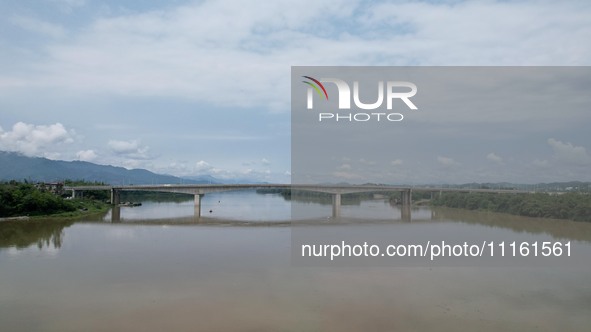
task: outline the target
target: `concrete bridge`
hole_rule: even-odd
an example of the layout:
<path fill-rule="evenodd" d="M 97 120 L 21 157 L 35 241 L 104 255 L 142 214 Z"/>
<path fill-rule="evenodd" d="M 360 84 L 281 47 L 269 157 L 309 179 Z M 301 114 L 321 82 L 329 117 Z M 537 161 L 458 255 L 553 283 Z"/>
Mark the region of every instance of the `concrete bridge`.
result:
<path fill-rule="evenodd" d="M 498 193 L 529 193 L 525 191 L 497 189 L 473 189 L 451 188 L 433 188 L 400 186 L 378 185 L 319 185 L 297 184 L 177 184 L 163 184 L 161 185 L 138 185 L 116 186 L 88 186 L 66 187 L 64 189 L 72 192 L 72 197 L 81 197 L 83 191 L 100 190 L 107 190 L 111 192 L 111 204 L 116 205 L 120 204 L 120 193 L 123 191 L 140 191 L 157 192 L 178 193 L 194 195 L 195 213 L 196 218 L 201 216 L 201 199 L 206 194 L 216 192 L 257 189 L 286 189 L 320 193 L 324 193 L 332 195 L 332 217 L 340 217 L 341 200 L 341 196 L 346 194 L 370 192 L 377 193 L 401 192 L 402 219 L 410 219 L 410 207 L 412 203 L 412 191 L 418 191 L 435 193 L 450 192 L 475 192 Z"/>
<path fill-rule="evenodd" d="M 82 197 L 83 191 L 100 190 L 109 190 L 111 193 L 111 204 L 118 205 L 120 202 L 120 193 L 123 191 L 142 191 L 157 192 L 178 193 L 194 195 L 195 213 L 198 218 L 201 213 L 201 199 L 206 194 L 216 192 L 257 189 L 286 189 L 331 194 L 333 203 L 332 214 L 334 218 L 340 216 L 341 199 L 341 195 L 354 193 L 373 192 L 400 192 L 403 211 L 406 206 L 410 211 L 412 189 L 410 187 L 392 186 L 370 185 L 355 186 L 351 185 L 302 185 L 280 184 L 205 184 L 179 185 L 165 184 L 163 185 L 139 185 L 117 186 L 88 186 L 66 187 L 63 189 L 72 192 L 72 197 Z"/>

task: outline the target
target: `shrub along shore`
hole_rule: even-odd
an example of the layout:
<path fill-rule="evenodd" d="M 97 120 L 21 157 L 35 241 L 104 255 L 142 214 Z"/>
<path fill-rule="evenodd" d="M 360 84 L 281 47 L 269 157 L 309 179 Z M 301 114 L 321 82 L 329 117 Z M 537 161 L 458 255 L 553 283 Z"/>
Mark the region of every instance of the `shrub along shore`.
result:
<path fill-rule="evenodd" d="M 44 216 L 67 217 L 74 217 L 86 214 L 102 212 L 107 210 L 109 205 L 103 201 L 91 198 L 85 199 L 67 199 L 54 193 L 39 188 L 32 184 L 24 182 L 11 181 L 0 183 L 0 218 L 5 218 L 29 216 L 29 217 Z"/>
<path fill-rule="evenodd" d="M 522 216 L 563 219 L 591 222 L 591 194 L 585 193 L 577 193 L 551 194 L 544 193 L 528 194 L 506 194 L 484 193 L 443 193 L 440 197 L 438 196 L 431 201 L 431 205 L 474 210 L 482 210 L 505 213 Z"/>

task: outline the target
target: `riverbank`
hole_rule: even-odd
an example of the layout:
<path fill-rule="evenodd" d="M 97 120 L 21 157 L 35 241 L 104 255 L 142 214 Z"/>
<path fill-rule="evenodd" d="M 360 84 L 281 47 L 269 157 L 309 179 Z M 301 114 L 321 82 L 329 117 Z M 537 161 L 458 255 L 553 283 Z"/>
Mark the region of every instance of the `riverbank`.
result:
<path fill-rule="evenodd" d="M 73 202 L 77 205 L 77 209 L 73 211 L 62 212 L 45 215 L 36 215 L 31 217 L 30 219 L 35 220 L 39 220 L 58 219 L 62 220 L 67 219 L 75 219 L 83 217 L 106 213 L 112 206 L 109 204 L 100 201 L 92 200 L 77 200 Z"/>
<path fill-rule="evenodd" d="M 444 194 L 431 200 L 431 205 L 462 209 L 488 211 L 528 217 L 547 218 L 591 222 L 591 195 L 579 193 L 568 193 L 556 195 L 551 195 L 546 193 L 526 194 L 507 194 L 471 193 L 444 193 Z"/>
<path fill-rule="evenodd" d="M 21 222 L 45 220 L 63 220 L 76 219 L 82 217 L 97 215 L 106 213 L 111 207 L 112 205 L 98 201 L 85 200 L 74 202 L 76 205 L 76 210 L 55 213 L 30 215 L 5 217 L 0 218 L 0 222 Z"/>

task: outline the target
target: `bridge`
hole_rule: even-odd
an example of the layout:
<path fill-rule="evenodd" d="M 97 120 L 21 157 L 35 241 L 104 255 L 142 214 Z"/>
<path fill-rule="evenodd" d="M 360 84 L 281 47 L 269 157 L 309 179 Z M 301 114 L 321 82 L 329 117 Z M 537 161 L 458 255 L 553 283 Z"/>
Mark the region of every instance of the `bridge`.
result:
<path fill-rule="evenodd" d="M 380 185 L 321 185 L 299 184 L 162 184 L 160 185 L 137 185 L 115 186 L 87 186 L 65 187 L 64 190 L 72 192 L 72 197 L 80 197 L 84 191 L 88 191 L 107 190 L 111 192 L 111 204 L 116 205 L 120 204 L 120 193 L 123 191 L 141 191 L 175 193 L 194 195 L 195 213 L 196 218 L 201 216 L 201 199 L 206 194 L 216 192 L 259 189 L 284 189 L 298 191 L 303 191 L 320 193 L 324 193 L 332 195 L 332 217 L 340 217 L 341 199 L 341 195 L 356 193 L 372 192 L 373 193 L 382 193 L 401 192 L 402 218 L 410 217 L 410 207 L 412 203 L 412 191 L 428 192 L 441 194 L 443 192 L 475 192 L 498 193 L 530 193 L 526 191 L 503 189 L 477 189 L 455 188 L 438 188 Z"/>

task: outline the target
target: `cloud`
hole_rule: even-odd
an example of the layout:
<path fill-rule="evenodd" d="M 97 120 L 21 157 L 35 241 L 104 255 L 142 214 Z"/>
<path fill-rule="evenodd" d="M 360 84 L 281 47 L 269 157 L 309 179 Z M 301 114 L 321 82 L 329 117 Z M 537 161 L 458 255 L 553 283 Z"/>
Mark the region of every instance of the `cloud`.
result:
<path fill-rule="evenodd" d="M 268 159 L 264 158 L 262 158 L 261 161 L 262 164 L 266 166 L 270 165 L 270 161 Z"/>
<path fill-rule="evenodd" d="M 278 173 L 274 172 L 269 169 L 256 169 L 249 167 L 245 167 L 238 169 L 228 169 L 216 167 L 204 160 L 196 162 L 191 175 L 210 175 L 219 179 L 230 180 L 240 179 L 244 181 L 270 181 L 277 182 L 279 178 L 279 183 L 289 182 L 290 173 L 288 174 L 284 172 Z"/>
<path fill-rule="evenodd" d="M 208 162 L 201 160 L 195 164 L 195 172 L 197 172 L 199 174 L 210 172 L 214 169 Z"/>
<path fill-rule="evenodd" d="M 565 143 L 562 142 L 553 138 L 549 138 L 547 142 L 553 150 L 555 159 L 561 162 L 573 165 L 591 165 L 591 157 L 587 151 L 585 147 L 580 146 L 576 146 L 569 142 Z"/>
<path fill-rule="evenodd" d="M 438 156 L 437 159 L 438 163 L 439 163 L 442 165 L 447 167 L 458 166 L 461 164 L 457 162 L 453 159 L 448 157 L 440 156 Z"/>
<path fill-rule="evenodd" d="M 119 156 L 123 156 L 130 159 L 137 160 L 143 160 L 152 159 L 153 157 L 148 154 L 149 148 L 148 146 L 142 146 L 139 140 L 122 141 L 116 140 L 109 140 L 108 145 L 112 152 Z"/>
<path fill-rule="evenodd" d="M 74 142 L 72 131 L 68 131 L 61 123 L 57 123 L 50 125 L 38 125 L 28 124 L 20 122 L 13 125 L 12 130 L 8 131 L 3 131 L 0 127 L 0 149 L 6 151 L 18 152 L 28 156 L 38 156 L 57 157 L 60 155 L 51 150 L 58 149 L 59 144 Z"/>
<path fill-rule="evenodd" d="M 486 159 L 492 162 L 501 165 L 499 164 L 503 164 L 503 160 L 502 157 L 499 156 L 494 153 L 490 152 L 486 157 Z"/>
<path fill-rule="evenodd" d="M 393 160 L 389 163 L 393 166 L 398 166 L 403 164 L 403 161 L 400 159 L 397 159 Z"/>
<path fill-rule="evenodd" d="M 343 171 L 349 170 L 353 169 L 352 168 L 350 164 L 348 164 L 346 163 L 341 165 L 337 168 L 340 170 L 345 170 Z"/>
<path fill-rule="evenodd" d="M 62 26 L 29 17 L 17 15 L 13 15 L 15 16 L 10 17 L 9 22 L 16 26 L 17 26 L 28 31 L 41 34 L 55 38 L 61 37 L 65 35 L 65 30 Z"/>
<path fill-rule="evenodd" d="M 185 160 L 191 173 L 197 160 L 185 153 L 199 143 L 199 157 L 231 170 L 262 167 L 257 151 L 269 151 L 265 156 L 282 172 L 289 167 L 288 154 L 275 152 L 289 150 L 289 143 L 278 149 L 256 141 L 269 138 L 269 144 L 284 144 L 276 132 L 287 133 L 286 117 L 261 118 L 258 110 L 289 110 L 290 82 L 289 65 L 587 65 L 591 56 L 588 19 L 591 9 L 582 2 L 520 1 L 382 1 L 340 0 L 329 2 L 279 0 L 265 3 L 246 0 L 237 8 L 235 1 L 211 0 L 172 2 L 166 5 L 130 3 L 119 5 L 111 2 L 98 5 L 89 0 L 77 19 L 54 12 L 62 5 L 73 9 L 86 3 L 79 0 L 46 0 L 40 5 L 10 7 L 5 15 L 7 27 L 1 60 L 0 98 L 8 120 L 20 112 L 22 120 L 49 118 L 44 124 L 67 118 L 68 127 L 86 128 L 107 119 L 130 124 L 125 136 L 119 136 L 124 128 L 114 125 L 96 126 L 111 133 L 95 130 L 87 134 L 88 146 L 70 145 L 67 157 L 74 158 L 77 152 L 104 144 L 111 138 L 147 138 L 154 133 L 163 139 L 143 142 L 168 155 L 163 168 L 172 161 Z M 567 107 L 567 115 L 549 106 L 534 113 L 519 110 L 520 106 L 501 108 L 498 114 L 468 105 L 433 114 L 428 121 L 479 122 L 474 127 L 432 126 L 411 145 L 400 144 L 398 156 L 411 155 L 413 169 L 421 162 L 425 165 L 419 178 L 441 178 L 436 172 L 442 162 L 432 159 L 442 152 L 436 146 L 453 144 L 448 137 L 473 135 L 475 144 L 501 131 L 515 138 L 515 148 L 532 152 L 522 164 L 531 167 L 534 157 L 556 164 L 554 158 L 535 154 L 522 131 L 566 132 L 570 123 L 585 123 L 589 113 Z M 401 169 L 391 156 L 374 160 L 397 175 Z M 349 163 L 356 169 L 360 167 L 358 155 L 336 163 L 327 163 L 327 175 L 342 163 Z M 101 161 L 121 163 L 125 155 L 99 150 Z M 180 109 L 186 107 L 193 110 L 179 115 L 173 129 L 167 128 L 172 114 L 161 109 Z M 218 120 L 221 114 L 244 122 L 245 131 L 216 127 L 233 126 L 234 120 L 227 123 Z M 486 151 L 509 151 L 496 141 L 474 162 L 486 167 Z M 560 101 L 556 95 L 575 101 L 559 89 L 553 93 L 533 89 L 536 94 Z M 495 127 L 493 134 L 480 130 L 494 121 L 503 121 L 516 127 Z M 577 126 L 572 136 L 585 143 L 588 135 Z M 525 154 L 512 154 L 511 163 L 516 166 Z M 237 108 L 255 105 L 257 112 L 246 113 Z M 466 153 L 453 156 L 458 160 L 473 162 Z M 498 98 L 494 90 L 484 89 L 488 98 Z M 41 30 L 39 36 L 16 27 Z M 507 85 L 521 89 L 522 80 Z M 239 165 L 242 160 L 251 160 L 249 167 Z M 253 144 L 242 145 L 247 134 Z M 542 169 L 538 174 L 527 174 L 532 178 L 546 174 Z M 422 114 L 428 114 L 422 110 L 415 113 L 420 122 Z M 470 176 L 462 169 L 457 178 Z M 168 143 L 179 148 L 165 150 Z M 529 124 L 521 127 L 516 118 Z M 583 95 L 580 104 L 589 103 Z M 511 176 L 498 170 L 499 176 Z"/>
<path fill-rule="evenodd" d="M 57 4 L 60 5 L 71 7 L 80 7 L 85 5 L 87 1 L 85 0 L 49 0 L 49 1 Z"/>
<path fill-rule="evenodd" d="M 99 92 L 140 96 L 171 96 L 203 101 L 222 106 L 263 106 L 273 109 L 289 110 L 289 66 L 309 64 L 322 65 L 455 65 L 506 65 L 586 64 L 591 56 L 591 44 L 579 42 L 588 38 L 588 11 L 573 3 L 527 1 L 513 2 L 463 2 L 450 4 L 434 2 L 377 2 L 368 7 L 365 2 L 340 0 L 327 3 L 313 0 L 264 2 L 246 1 L 238 8 L 232 0 L 221 1 L 203 1 L 144 12 L 126 11 L 96 18 L 70 39 L 47 45 L 47 59 L 36 61 L 28 81 L 32 85 L 44 85 L 94 93 Z M 58 36 L 61 29 L 45 27 L 44 31 Z M 74 5 L 81 1 L 61 1 Z"/>
<path fill-rule="evenodd" d="M 94 150 L 81 150 L 76 153 L 76 157 L 81 161 L 85 161 L 90 162 L 96 159 L 98 156 L 95 152 Z"/>

